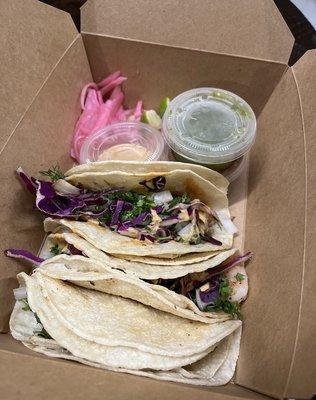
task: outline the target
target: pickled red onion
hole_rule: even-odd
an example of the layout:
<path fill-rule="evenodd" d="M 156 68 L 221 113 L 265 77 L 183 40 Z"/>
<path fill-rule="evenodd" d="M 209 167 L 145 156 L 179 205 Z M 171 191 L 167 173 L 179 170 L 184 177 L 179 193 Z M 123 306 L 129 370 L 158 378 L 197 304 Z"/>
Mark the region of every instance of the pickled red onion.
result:
<path fill-rule="evenodd" d="M 90 136 L 95 131 L 113 123 L 131 121 L 140 121 L 142 113 L 142 102 L 138 101 L 135 109 L 124 109 L 123 105 L 124 97 L 121 87 L 122 83 L 128 78 L 122 77 L 120 71 L 116 71 L 101 81 L 97 84 L 93 82 L 88 83 L 83 87 L 80 98 L 80 103 L 82 112 L 75 126 L 72 142 L 70 154 L 74 158 L 79 162 L 80 152 L 81 147 L 86 138 Z"/>

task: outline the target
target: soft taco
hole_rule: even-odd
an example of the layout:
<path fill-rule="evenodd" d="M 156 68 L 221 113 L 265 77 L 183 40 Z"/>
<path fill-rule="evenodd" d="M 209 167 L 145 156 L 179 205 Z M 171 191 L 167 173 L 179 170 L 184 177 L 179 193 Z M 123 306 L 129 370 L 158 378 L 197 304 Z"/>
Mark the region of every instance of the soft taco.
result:
<path fill-rule="evenodd" d="M 176 163 L 161 163 L 153 172 L 150 164 L 142 163 L 140 169 L 135 168 L 133 172 L 125 172 L 126 166 L 122 162 L 122 170 L 111 170 L 105 161 L 95 172 L 95 164 L 85 166 L 84 172 L 64 175 L 55 170 L 44 171 L 53 181 L 36 180 L 29 177 L 19 168 L 18 172 L 23 181 L 36 197 L 36 207 L 45 215 L 63 219 L 55 221 L 62 224 L 85 239 L 96 247 L 108 253 L 119 256 L 138 257 L 172 258 L 187 254 L 204 253 L 223 250 L 231 248 L 236 229 L 230 219 L 227 197 L 222 184 L 220 189 L 210 181 L 195 172 L 197 168 L 176 169 Z M 54 230 L 54 222 L 50 219 L 45 222 L 45 229 L 49 231 Z M 203 176 L 217 177 L 217 173 L 208 173 Z M 106 172 L 98 172 L 101 167 Z M 217 184 L 219 179 L 214 179 Z"/>
<path fill-rule="evenodd" d="M 150 172 L 157 172 L 161 173 L 168 172 L 173 169 L 176 170 L 190 170 L 213 184 L 220 190 L 226 194 L 229 182 L 224 176 L 215 171 L 196 164 L 191 164 L 178 162 L 164 161 L 147 162 L 127 161 L 114 161 L 103 161 L 78 165 L 72 168 L 65 173 L 66 177 L 73 175 L 81 174 L 87 172 L 107 172 L 118 171 L 130 173 L 132 171 L 135 173 L 148 173 L 149 170 L 148 165 L 150 165 Z"/>
<path fill-rule="evenodd" d="M 209 385 L 226 384 L 232 377 L 238 355 L 241 322 L 235 320 L 222 322 L 211 325 L 186 320 L 151 308 L 130 300 L 73 286 L 68 283 L 45 276 L 38 270 L 30 277 L 25 274 L 18 275 L 21 286 L 16 292 L 17 300 L 10 322 L 11 332 L 16 339 L 21 341 L 28 347 L 50 356 L 68 359 L 111 370 L 152 377 L 157 379 Z"/>
<path fill-rule="evenodd" d="M 235 227 L 230 218 L 227 197 L 227 181 L 216 172 L 187 164 L 163 162 L 151 163 L 102 162 L 75 167 L 63 175 L 57 167 L 41 173 L 51 180 L 35 179 L 26 175 L 20 167 L 17 171 L 22 181 L 35 197 L 36 208 L 45 215 L 44 228 L 49 233 L 45 247 L 39 257 L 22 250 L 8 250 L 6 255 L 27 259 L 37 266 L 30 277 L 23 273 L 18 276 L 21 287 L 15 290 L 16 304 L 9 323 L 12 335 L 28 347 L 47 355 L 73 360 L 102 368 L 160 379 L 202 385 L 219 385 L 227 383 L 233 375 L 238 356 L 241 330 L 239 303 L 246 297 L 248 286 L 247 274 L 241 263 L 251 257 L 250 252 L 241 257 L 232 246 Z"/>
<path fill-rule="evenodd" d="M 50 234 L 41 253 L 42 258 L 37 258 L 39 270 L 44 274 L 53 278 L 68 281 L 83 287 L 132 299 L 157 309 L 185 318 L 208 323 L 212 323 L 240 316 L 240 303 L 246 298 L 248 290 L 248 279 L 245 269 L 241 264 L 251 257 L 251 252 L 241 257 L 235 249 L 226 250 L 199 262 L 188 264 L 163 265 L 145 264 L 138 261 L 125 260 L 107 254 L 96 248 L 80 236 L 70 232 Z M 35 256 L 31 257 L 22 250 L 7 250 L 7 255 L 27 259 L 33 263 Z"/>

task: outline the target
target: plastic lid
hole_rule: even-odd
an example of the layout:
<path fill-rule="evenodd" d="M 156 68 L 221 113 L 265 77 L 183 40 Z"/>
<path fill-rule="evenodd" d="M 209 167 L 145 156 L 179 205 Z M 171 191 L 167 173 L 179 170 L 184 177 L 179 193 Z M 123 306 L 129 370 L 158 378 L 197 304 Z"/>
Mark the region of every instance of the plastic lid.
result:
<path fill-rule="evenodd" d="M 171 101 L 164 115 L 163 122 L 163 134 L 168 145 L 178 154 L 194 162 L 208 164 L 219 164 L 232 161 L 244 155 L 250 148 L 254 141 L 256 133 L 256 117 L 250 106 L 240 97 L 228 91 L 214 88 L 199 88 L 183 92 Z"/>
<path fill-rule="evenodd" d="M 84 163 L 105 160 L 130 160 L 151 161 L 164 160 L 166 157 L 166 146 L 162 134 L 157 130 L 147 124 L 136 122 L 122 122 L 109 125 L 95 132 L 84 141 L 80 152 L 80 163 Z"/>

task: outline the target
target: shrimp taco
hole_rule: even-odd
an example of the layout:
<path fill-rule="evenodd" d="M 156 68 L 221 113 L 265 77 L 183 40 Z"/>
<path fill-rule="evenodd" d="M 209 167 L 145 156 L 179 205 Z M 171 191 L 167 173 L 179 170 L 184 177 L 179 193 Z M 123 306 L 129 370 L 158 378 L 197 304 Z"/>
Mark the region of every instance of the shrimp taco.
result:
<path fill-rule="evenodd" d="M 242 263 L 251 257 L 250 252 L 242 256 L 232 247 L 235 229 L 230 217 L 227 196 L 227 181 L 217 173 L 204 168 L 187 164 L 162 162 L 150 163 L 102 162 L 75 167 L 64 174 L 56 167 L 41 172 L 49 180 L 28 177 L 20 167 L 17 172 L 22 181 L 34 196 L 36 208 L 45 216 L 44 229 L 49 235 L 39 257 L 23 250 L 8 249 L 6 255 L 31 261 L 36 267 L 31 275 L 19 274 L 20 288 L 15 290 L 16 304 L 9 323 L 12 335 L 33 350 L 52 356 L 77 361 L 102 368 L 160 379 L 204 385 L 218 385 L 227 383 L 233 375 L 238 356 L 241 331 L 239 304 L 247 296 L 248 284 L 247 275 Z"/>
<path fill-rule="evenodd" d="M 124 162 L 118 164 L 103 162 L 74 168 L 64 175 L 60 171 L 53 169 L 43 172 L 52 179 L 48 181 L 30 178 L 19 168 L 18 173 L 22 180 L 36 197 L 35 205 L 45 215 L 56 219 L 56 225 L 60 223 L 101 250 L 113 255 L 126 257 L 175 258 L 186 254 L 207 253 L 231 248 L 236 229 L 230 219 L 227 196 L 223 182 L 224 178 L 219 178 L 217 172 L 198 174 L 200 170 L 189 165 L 182 169 L 176 163 L 156 162 L 154 171 L 150 163 L 135 163 L 129 166 L 133 172 L 126 172 L 127 167 Z M 54 220 L 50 219 L 45 222 L 45 230 L 50 231 L 54 230 Z M 116 170 L 109 169 L 115 166 Z"/>
<path fill-rule="evenodd" d="M 14 257 L 23 257 L 33 262 L 37 259 L 37 268 L 43 275 L 69 282 L 82 287 L 131 299 L 152 307 L 181 317 L 206 323 L 214 323 L 228 319 L 240 317 L 240 303 L 246 298 L 248 290 L 248 280 L 245 268 L 241 264 L 251 258 L 251 253 L 247 253 L 241 257 L 235 249 L 226 250 L 195 263 L 175 265 L 158 264 L 161 259 L 157 259 L 156 265 L 126 260 L 109 255 L 96 248 L 84 239 L 74 233 L 68 232 L 59 232 L 48 236 L 44 247 L 41 253 L 42 258 L 32 256 L 22 250 L 7 249 L 7 255 Z"/>
<path fill-rule="evenodd" d="M 236 320 L 224 321 L 212 325 L 180 318 L 127 299 L 81 288 L 45 275 L 38 268 L 31 277 L 23 273 L 19 275 L 20 287 L 15 290 L 17 301 L 10 322 L 10 328 L 13 336 L 31 349 L 53 357 L 63 358 L 106 369 L 146 376 L 163 380 L 170 380 L 195 384 L 212 385 L 225 384 L 232 378 L 237 360 L 242 322 Z"/>

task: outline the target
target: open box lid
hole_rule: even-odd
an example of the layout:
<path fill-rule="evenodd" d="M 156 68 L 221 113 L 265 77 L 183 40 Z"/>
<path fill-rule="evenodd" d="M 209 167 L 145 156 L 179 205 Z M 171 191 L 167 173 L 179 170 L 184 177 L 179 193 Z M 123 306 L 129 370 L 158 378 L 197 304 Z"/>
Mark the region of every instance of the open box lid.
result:
<path fill-rule="evenodd" d="M 0 41 L 2 60 L 0 65 L 1 87 L 1 106 L 0 110 L 1 126 L 0 148 L 2 149 L 5 144 L 43 85 L 68 48 L 78 35 L 77 31 L 69 15 L 35 0 L 19 0 L 12 2 L 1 2 L 1 28 Z"/>
<path fill-rule="evenodd" d="M 136 2 L 132 0 L 88 0 L 81 9 L 81 33 L 86 34 L 103 35 L 165 45 L 255 58 L 287 63 L 294 41 L 292 36 L 280 13 L 272 0 L 224 0 L 162 0 L 140 0 Z"/>

